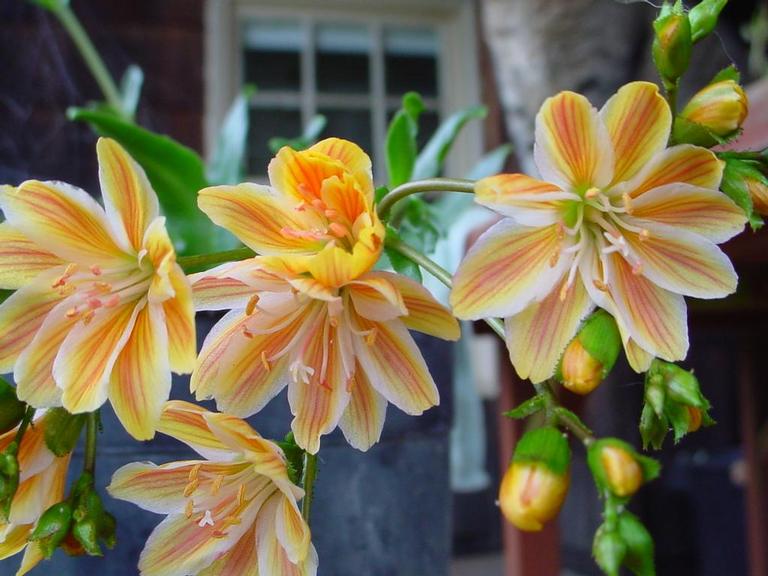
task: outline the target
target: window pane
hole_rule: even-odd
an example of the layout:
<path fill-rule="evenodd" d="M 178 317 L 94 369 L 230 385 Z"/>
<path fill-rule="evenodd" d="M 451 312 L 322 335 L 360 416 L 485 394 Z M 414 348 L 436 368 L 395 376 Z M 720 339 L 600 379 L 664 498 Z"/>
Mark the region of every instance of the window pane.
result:
<path fill-rule="evenodd" d="M 304 40 L 304 35 L 298 23 L 287 21 L 260 21 L 247 23 L 244 33 L 244 82 L 255 84 L 259 90 L 285 90 L 296 91 L 300 90 L 301 68 L 301 60 L 300 56 Z"/>
<path fill-rule="evenodd" d="M 369 110 L 360 110 L 338 109 L 327 108 L 317 111 L 321 114 L 325 115 L 327 119 L 327 125 L 324 132 L 325 135 L 351 140 L 357 144 L 370 155 L 372 154 L 372 140 L 371 117 Z"/>
<path fill-rule="evenodd" d="M 273 155 L 268 146 L 269 139 L 273 137 L 283 137 L 292 138 L 298 136 L 302 133 L 301 113 L 296 109 L 254 108 L 249 111 L 249 129 L 247 151 L 247 173 L 254 175 L 263 175 L 267 173 L 267 166 Z"/>
<path fill-rule="evenodd" d="M 317 88 L 320 93 L 366 94 L 370 90 L 369 69 L 370 35 L 368 27 L 349 25 L 334 25 L 319 25 L 316 30 L 316 68 Z"/>
<path fill-rule="evenodd" d="M 427 97 L 437 96 L 437 65 L 438 43 L 437 35 L 433 29 L 425 28 L 387 28 L 384 33 L 386 88 L 387 96 L 400 96 L 408 91 L 416 91 Z"/>

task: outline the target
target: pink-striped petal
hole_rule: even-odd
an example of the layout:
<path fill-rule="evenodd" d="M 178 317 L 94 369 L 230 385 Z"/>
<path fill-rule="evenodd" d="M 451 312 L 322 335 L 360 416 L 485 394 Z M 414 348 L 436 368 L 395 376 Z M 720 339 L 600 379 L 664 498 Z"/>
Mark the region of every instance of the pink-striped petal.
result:
<path fill-rule="evenodd" d="M 178 265 L 174 265 L 169 277 L 174 296 L 162 303 L 168 336 L 168 351 L 170 367 L 173 371 L 179 374 L 191 373 L 196 365 L 196 357 L 197 341 L 196 336 L 195 313 L 191 286 L 183 271 Z"/>
<path fill-rule="evenodd" d="M 52 253 L 44 249 L 28 238 L 21 232 L 6 222 L 1 222 L 0 227 L 0 287 L 15 290 L 27 285 L 44 270 L 63 265 L 64 261 Z"/>
<path fill-rule="evenodd" d="M 339 422 L 339 426 L 350 445 L 362 451 L 366 451 L 380 440 L 386 415 L 387 400 L 373 388 L 364 370 L 358 363 L 354 374 L 349 383 L 350 391 L 350 397 L 348 405 Z"/>
<path fill-rule="evenodd" d="M 390 277 L 380 273 L 369 273 L 346 286 L 357 313 L 370 320 L 379 321 L 390 320 L 407 314 L 407 309 L 400 293 Z"/>
<path fill-rule="evenodd" d="M 199 576 L 259 576 L 258 567 L 257 548 L 256 544 L 255 533 L 253 529 L 250 529 L 245 532 L 237 543 L 231 548 L 221 555 L 210 565 L 197 574 Z"/>
<path fill-rule="evenodd" d="M 277 539 L 283 548 L 290 561 L 295 564 L 299 564 L 307 557 L 311 543 L 311 537 L 309 528 L 297 506 L 295 500 L 284 496 L 279 502 L 275 514 L 275 529 Z"/>
<path fill-rule="evenodd" d="M 478 180 L 475 185 L 475 201 L 505 216 L 512 218 L 520 224 L 530 226 L 545 226 L 560 222 L 563 202 L 570 200 L 580 200 L 579 196 L 571 192 L 565 192 L 556 185 L 529 177 L 523 174 L 501 174 Z"/>
<path fill-rule="evenodd" d="M 396 287 L 401 296 L 407 310 L 407 314 L 399 319 L 410 329 L 448 340 L 457 340 L 460 336 L 460 328 L 458 322 L 450 310 L 438 302 L 424 286 L 404 276 L 380 271 L 378 274 L 389 279 Z"/>
<path fill-rule="evenodd" d="M 207 410 L 192 403 L 175 400 L 166 403 L 157 426 L 157 431 L 175 438 L 186 444 L 205 458 L 212 460 L 226 461 L 231 460 L 237 455 L 210 430 L 206 417 Z"/>

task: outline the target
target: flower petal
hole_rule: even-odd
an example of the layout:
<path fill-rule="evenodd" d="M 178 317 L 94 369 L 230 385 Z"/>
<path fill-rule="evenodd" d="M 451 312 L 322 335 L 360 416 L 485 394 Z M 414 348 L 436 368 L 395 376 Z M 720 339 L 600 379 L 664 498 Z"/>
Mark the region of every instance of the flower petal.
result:
<path fill-rule="evenodd" d="M 186 444 L 205 458 L 212 460 L 231 460 L 235 455 L 229 447 L 225 444 L 210 430 L 205 415 L 208 411 L 200 406 L 184 401 L 173 400 L 166 403 L 157 426 L 157 431 L 170 436 Z"/>
<path fill-rule="evenodd" d="M 744 212 L 729 198 L 719 190 L 703 188 L 687 184 L 676 183 L 664 185 L 645 192 L 631 203 L 631 214 L 634 218 L 653 221 L 699 234 L 717 243 L 724 242 L 742 231 L 746 220 Z"/>
<path fill-rule="evenodd" d="M 657 155 L 633 178 L 620 186 L 621 191 L 628 193 L 630 197 L 636 198 L 648 191 L 669 184 L 681 183 L 714 190 L 719 188 L 723 170 L 722 163 L 713 152 L 703 148 L 686 144 L 682 144 L 666 149 Z"/>
<path fill-rule="evenodd" d="M 379 323 L 373 323 L 358 317 L 360 331 L 371 331 L 368 337 L 355 337 L 354 341 L 357 358 L 375 390 L 400 409 L 411 415 L 418 415 L 430 408 L 439 404 L 439 393 L 419 349 L 402 322 L 398 320 Z"/>
<path fill-rule="evenodd" d="M 625 231 L 624 235 L 630 249 L 639 260 L 642 270 L 642 275 L 659 286 L 675 293 L 706 299 L 719 298 L 729 295 L 736 290 L 738 278 L 729 258 L 712 242 L 696 234 L 661 224 L 627 218 L 630 224 L 648 231 L 647 236 Z"/>
<path fill-rule="evenodd" d="M 633 82 L 623 86 L 614 96 L 610 98 L 602 109 L 600 115 L 608 131 L 613 146 L 615 157 L 615 169 L 613 182 L 622 182 L 632 177 L 656 154 L 665 148 L 670 134 L 672 117 L 669 106 L 659 92 L 657 85 L 649 82 Z"/>
<path fill-rule="evenodd" d="M 310 530 L 296 504 L 295 500 L 284 496 L 278 503 L 275 518 L 275 529 L 277 538 L 291 562 L 297 564 L 305 559 L 308 553 L 311 542 Z"/>
<path fill-rule="evenodd" d="M 160 514 L 177 514 L 184 510 L 189 497 L 184 495 L 193 475 L 197 482 L 196 495 L 206 494 L 212 496 L 221 489 L 226 490 L 228 484 L 239 483 L 243 472 L 249 469 L 250 464 L 244 461 L 228 463 L 210 462 L 206 460 L 190 460 L 173 462 L 158 466 L 149 462 L 135 462 L 123 466 L 114 473 L 107 491 L 112 497 L 131 502 L 145 510 Z M 196 504 L 213 505 L 210 498 L 206 502 L 197 497 Z M 212 487 L 220 481 L 216 491 Z M 223 476 L 222 481 L 217 478 Z"/>
<path fill-rule="evenodd" d="M 455 315 L 461 319 L 476 319 L 494 316 L 511 316 L 522 310 L 532 301 L 543 298 L 550 292 L 569 266 L 572 255 L 560 255 L 563 247 L 562 233 L 557 225 L 540 228 L 522 227 L 510 219 L 504 219 L 493 226 L 482 235 L 471 248 L 456 272 L 450 300 Z"/>
<path fill-rule="evenodd" d="M 313 278 L 325 286 L 334 288 L 343 286 L 373 268 L 379 256 L 379 252 L 370 250 L 361 242 L 356 242 L 352 253 L 330 241 L 328 244 L 307 262 L 307 268 Z"/>
<path fill-rule="evenodd" d="M 423 285 L 404 276 L 387 272 L 379 272 L 375 274 L 388 278 L 391 283 L 395 285 L 402 298 L 407 310 L 407 315 L 399 319 L 410 329 L 441 338 L 447 340 L 458 340 L 460 336 L 460 328 L 458 322 L 449 309 L 439 303 Z"/>
<path fill-rule="evenodd" d="M 3 560 L 20 552 L 28 544 L 28 537 L 34 527 L 33 523 L 28 525 L 14 526 L 7 532 L 4 539 L 0 543 L 0 560 Z"/>
<path fill-rule="evenodd" d="M 581 199 L 578 195 L 571 192 L 565 192 L 556 185 L 529 177 L 523 174 L 501 174 L 478 180 L 475 185 L 475 201 L 505 216 L 512 218 L 520 224 L 531 226 L 544 226 L 556 223 L 560 220 L 560 212 L 563 201 Z"/>
<path fill-rule="evenodd" d="M 170 395 L 171 376 L 168 358 L 168 334 L 165 323 L 165 315 L 161 305 L 148 303 L 138 312 L 132 331 L 117 359 L 111 372 L 108 394 L 116 415 L 128 433 L 138 440 L 148 440 L 154 437 L 156 425 L 160 417 L 163 405 Z"/>
<path fill-rule="evenodd" d="M 629 339 L 624 345 L 626 356 L 630 367 L 637 373 L 642 373 L 648 370 L 654 358 L 654 356 L 642 348 L 633 340 Z"/>
<path fill-rule="evenodd" d="M 569 289 L 564 292 L 565 299 L 561 299 L 559 291 L 554 291 L 546 298 L 540 302 L 534 303 L 517 315 L 506 319 L 507 344 L 511 361 L 521 379 L 529 379 L 535 383 L 542 382 L 553 375 L 562 353 L 579 328 L 581 322 L 594 306 L 580 279 L 577 279 Z"/>
<path fill-rule="evenodd" d="M 211 565 L 199 572 L 197 576 L 228 576 L 232 575 L 243 576 L 259 576 L 258 567 L 258 560 L 256 552 L 257 548 L 254 530 L 250 529 L 245 532 L 237 543 L 214 561 Z"/>
<path fill-rule="evenodd" d="M 210 271 L 189 275 L 189 280 L 191 284 L 194 304 L 196 310 L 220 310 L 245 309 L 248 302 L 256 293 L 255 289 L 239 279 L 230 277 L 220 277 Z"/>
<path fill-rule="evenodd" d="M 154 271 L 149 288 L 148 297 L 150 302 L 162 302 L 174 296 L 174 290 L 170 276 L 176 266 L 176 257 L 174 248 L 167 231 L 164 217 L 158 217 L 150 223 L 144 235 L 142 243 L 146 252 L 146 256 L 152 264 Z"/>
<path fill-rule="evenodd" d="M 25 286 L 43 271 L 64 264 L 64 261 L 57 256 L 39 246 L 28 238 L 21 232 L 6 222 L 1 222 L 0 227 L 0 287 L 15 290 Z"/>
<path fill-rule="evenodd" d="M 14 379 L 17 384 L 17 394 L 19 399 L 38 408 L 60 406 L 62 391 L 56 384 L 53 375 L 53 365 L 59 349 L 65 338 L 81 319 L 68 313 L 72 307 L 72 299 L 66 299 L 58 304 L 47 316 L 31 342 L 18 357 L 14 367 Z"/>
<path fill-rule="evenodd" d="M 0 305 L 0 373 L 8 373 L 13 371 L 14 364 L 24 349 L 33 339 L 36 333 L 40 328 L 49 312 L 64 298 L 52 285 L 65 269 L 61 268 L 42 273 L 29 284 L 13 293 L 7 300 Z"/>
<path fill-rule="evenodd" d="M 615 313 L 626 326 L 630 336 L 638 345 L 649 353 L 669 361 L 676 361 L 685 358 L 688 348 L 687 317 L 685 304 L 683 296 L 672 293 L 658 286 L 644 276 L 634 274 L 632 268 L 620 255 L 613 253 L 607 259 L 608 282 L 616 309 Z"/>
<path fill-rule="evenodd" d="M 310 204 L 317 199 L 321 199 L 323 182 L 335 176 L 342 178 L 347 170 L 345 164 L 340 160 L 331 157 L 321 150 L 312 150 L 296 151 L 288 147 L 282 147 L 268 165 L 268 172 L 271 185 L 282 195 L 293 200 Z"/>
<path fill-rule="evenodd" d="M 111 220 L 116 233 L 124 235 L 130 246 L 138 253 L 141 249 L 145 231 L 149 225 L 159 214 L 158 200 L 143 170 L 119 143 L 109 138 L 99 138 L 97 145 L 97 155 L 99 163 L 99 178 L 107 215 Z"/>
<path fill-rule="evenodd" d="M 348 284 L 347 288 L 356 312 L 369 320 L 380 321 L 390 320 L 404 315 L 408 312 L 400 293 L 389 277 L 378 273 L 370 273 Z"/>
<path fill-rule="evenodd" d="M 163 302 L 163 306 L 168 336 L 168 351 L 170 367 L 173 371 L 179 374 L 191 373 L 195 366 L 197 357 L 196 350 L 197 343 L 196 336 L 195 313 L 191 286 L 183 271 L 178 265 L 175 265 L 169 275 L 174 297 Z"/>
<path fill-rule="evenodd" d="M 256 533 L 259 574 L 274 576 L 315 576 L 317 567 L 317 557 L 314 547 L 310 545 L 307 557 L 301 564 L 293 564 L 277 537 L 275 516 L 282 496 L 276 494 L 264 504 L 256 522 Z"/>
<path fill-rule="evenodd" d="M 362 190 L 366 195 L 370 203 L 373 199 L 372 163 L 368 155 L 358 146 L 352 142 L 337 138 L 328 138 L 318 142 L 309 148 L 309 150 L 322 153 L 336 160 L 340 161 L 353 176 Z"/>
<path fill-rule="evenodd" d="M 75 326 L 63 341 L 53 365 L 53 376 L 58 386 L 63 390 L 62 399 L 63 406 L 72 413 L 90 412 L 101 406 L 107 399 L 110 374 L 117 358 L 131 334 L 142 303 L 129 302 L 112 309 L 101 308 L 89 323 L 83 322 Z"/>
<path fill-rule="evenodd" d="M 546 100 L 537 115 L 536 120 L 534 158 L 543 179 L 576 191 L 594 187 L 602 188 L 612 180 L 614 159 L 610 140 L 606 128 L 600 119 L 597 111 L 584 96 L 568 91 L 564 91 Z"/>
<path fill-rule="evenodd" d="M 70 460 L 70 455 L 53 458 L 51 463 L 43 470 L 29 477 L 20 483 L 13 499 L 9 520 L 10 524 L 35 524 L 46 509 L 64 498 L 67 473 Z"/>
<path fill-rule="evenodd" d="M 386 415 L 387 400 L 378 393 L 372 386 L 365 372 L 358 363 L 355 372 L 349 382 L 350 392 L 350 400 L 339 422 L 339 426 L 350 445 L 362 451 L 366 451 L 380 440 Z"/>
<path fill-rule="evenodd" d="M 268 187 L 248 183 L 235 186 L 217 186 L 204 189 L 199 192 L 198 203 L 201 210 L 206 213 L 213 222 L 233 233 L 248 246 L 260 254 L 271 254 L 312 252 L 322 247 L 322 243 L 310 237 L 304 236 L 299 232 L 320 228 L 320 224 L 310 210 L 300 211 L 296 209 L 297 204 L 286 198 L 279 196 Z M 297 235 L 287 231 L 298 231 Z"/>
<path fill-rule="evenodd" d="M 45 559 L 45 558 L 39 544 L 35 542 L 29 542 L 26 547 L 21 564 L 15 576 L 24 576 L 41 562 Z M 31 524 L 28 529 L 31 531 L 33 527 Z"/>
<path fill-rule="evenodd" d="M 25 182 L 15 189 L 7 190 L 0 198 L 0 205 L 9 223 L 42 248 L 68 261 L 89 265 L 96 263 L 123 266 L 130 263 L 129 256 L 118 245 L 113 237 L 104 211 L 96 201 L 81 189 L 58 182 L 43 182 L 32 180 Z"/>

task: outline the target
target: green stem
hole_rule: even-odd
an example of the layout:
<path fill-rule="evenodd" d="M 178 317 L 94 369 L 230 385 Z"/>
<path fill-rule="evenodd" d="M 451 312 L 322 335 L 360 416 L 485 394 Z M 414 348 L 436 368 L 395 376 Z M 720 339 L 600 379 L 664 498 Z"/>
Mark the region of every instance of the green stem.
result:
<path fill-rule="evenodd" d="M 35 410 L 32 406 L 28 406 L 21 421 L 18 429 L 14 439 L 17 447 L 21 446 L 21 442 L 26 431 L 34 415 Z"/>
<path fill-rule="evenodd" d="M 400 200 L 408 196 L 419 193 L 430 192 L 449 192 L 474 193 L 474 181 L 462 179 L 440 178 L 433 178 L 403 184 L 397 187 L 387 194 L 378 205 L 377 210 L 379 215 L 382 219 L 386 219 L 393 206 Z"/>
<path fill-rule="evenodd" d="M 93 475 L 95 471 L 97 434 L 98 424 L 98 411 L 87 413 L 86 428 L 86 436 L 84 462 L 84 471 Z"/>
<path fill-rule="evenodd" d="M 303 485 L 305 493 L 302 502 L 302 516 L 308 525 L 310 522 L 311 510 L 314 493 L 314 485 L 317 475 L 317 455 L 306 452 L 305 457 L 303 479 Z"/>
<path fill-rule="evenodd" d="M 202 268 L 217 264 L 247 259 L 256 255 L 252 249 L 246 247 L 236 249 L 208 254 L 187 256 L 178 258 L 177 262 L 185 272 L 195 271 Z"/>
<path fill-rule="evenodd" d="M 125 116 L 122 106 L 122 100 L 118 89 L 103 61 L 77 17 L 68 4 L 63 4 L 59 7 L 52 10 L 68 33 L 100 88 L 108 104 L 117 111 L 120 115 Z"/>

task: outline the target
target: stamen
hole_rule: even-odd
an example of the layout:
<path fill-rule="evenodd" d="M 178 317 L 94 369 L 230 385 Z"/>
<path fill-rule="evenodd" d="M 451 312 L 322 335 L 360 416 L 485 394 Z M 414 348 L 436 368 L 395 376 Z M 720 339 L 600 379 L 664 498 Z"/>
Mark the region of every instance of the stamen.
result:
<path fill-rule="evenodd" d="M 338 215 L 338 211 L 333 209 L 326 209 L 324 212 L 325 216 L 329 219 L 335 219 Z"/>
<path fill-rule="evenodd" d="M 189 499 L 186 504 L 185 511 L 185 515 L 187 519 L 191 518 L 194 512 L 194 501 L 191 499 Z"/>
<path fill-rule="evenodd" d="M 330 233 L 338 238 L 342 238 L 346 237 L 348 233 L 346 228 L 337 222 L 333 222 L 329 225 L 328 229 Z"/>
<path fill-rule="evenodd" d="M 76 269 L 76 265 L 71 263 L 66 266 L 65 270 L 62 275 L 57 278 L 51 285 L 52 288 L 58 288 L 64 286 L 75 271 Z"/>
<path fill-rule="evenodd" d="M 608 293 L 610 292 L 608 285 L 602 281 L 598 279 L 593 279 L 593 285 L 599 290 Z"/>
<path fill-rule="evenodd" d="M 267 357 L 266 352 L 267 351 L 262 351 L 260 356 L 261 362 L 266 372 L 269 373 L 271 370 L 271 365 Z"/>
<path fill-rule="evenodd" d="M 199 481 L 196 477 L 188 483 L 185 488 L 183 494 L 184 497 L 187 498 L 192 495 L 199 486 Z"/>
<path fill-rule="evenodd" d="M 201 470 L 201 464 L 195 464 L 190 470 L 188 476 L 188 482 L 192 482 L 198 479 L 200 468 Z"/>
<path fill-rule="evenodd" d="M 245 486 L 246 485 L 242 484 L 239 486 L 237 498 L 238 504 L 238 508 L 242 508 L 244 506 L 245 502 Z"/>
<path fill-rule="evenodd" d="M 84 314 L 83 319 L 83 324 L 87 326 L 92 320 L 95 314 L 95 310 L 90 309 Z"/>
<path fill-rule="evenodd" d="M 315 372 L 314 368 L 304 365 L 299 359 L 290 365 L 289 369 L 292 375 L 293 381 L 297 383 L 309 384 L 310 381 Z"/>
<path fill-rule="evenodd" d="M 554 268 L 557 264 L 559 260 L 561 251 L 559 247 L 555 249 L 555 250 L 550 257 L 549 262 L 549 264 L 550 268 Z"/>
<path fill-rule="evenodd" d="M 198 526 L 202 528 L 207 525 L 214 526 L 214 521 L 210 510 L 206 510 L 203 516 L 199 521 Z"/>
<path fill-rule="evenodd" d="M 254 294 L 249 300 L 246 306 L 245 312 L 249 316 L 253 314 L 255 310 L 260 299 L 260 297 L 258 294 Z"/>
<path fill-rule="evenodd" d="M 219 491 L 221 487 L 224 480 L 224 475 L 217 475 L 211 487 L 211 494 L 215 496 Z"/>
<path fill-rule="evenodd" d="M 647 241 L 650 237 L 650 232 L 646 229 L 642 229 L 640 232 L 638 237 L 641 242 L 643 242 Z"/>
<path fill-rule="evenodd" d="M 624 208 L 627 214 L 631 215 L 632 214 L 634 210 L 632 206 L 632 199 L 628 193 L 624 193 L 623 195 L 622 193 L 622 199 L 624 203 Z"/>
<path fill-rule="evenodd" d="M 120 295 L 118 294 L 114 294 L 102 304 L 107 308 L 112 308 L 118 305 L 120 301 Z"/>
<path fill-rule="evenodd" d="M 592 187 L 587 190 L 585 194 L 585 198 L 587 199 L 591 199 L 595 198 L 600 195 L 600 191 L 597 187 Z"/>
<path fill-rule="evenodd" d="M 247 327 L 244 324 L 241 328 L 241 329 L 243 336 L 249 339 L 253 339 L 254 335 L 253 333 L 249 331 Z"/>
<path fill-rule="evenodd" d="M 378 331 L 376 327 L 373 327 L 368 333 L 365 337 L 365 341 L 368 346 L 372 346 L 375 344 L 377 336 Z"/>
<path fill-rule="evenodd" d="M 109 283 L 101 281 L 93 282 L 93 286 L 96 291 L 100 293 L 106 293 L 111 292 L 113 286 Z"/>
<path fill-rule="evenodd" d="M 93 297 L 87 300 L 87 305 L 93 310 L 100 308 L 103 305 L 101 300 L 97 298 Z"/>
<path fill-rule="evenodd" d="M 565 301 L 567 297 L 567 293 L 570 287 L 567 281 L 562 285 L 562 286 L 559 293 L 559 299 L 562 303 L 563 302 Z"/>
<path fill-rule="evenodd" d="M 67 310 L 65 314 L 67 318 L 73 318 L 79 315 L 79 311 L 77 307 L 76 306 Z"/>
<path fill-rule="evenodd" d="M 102 270 L 100 266 L 93 264 L 90 268 L 91 273 L 95 276 L 99 276 L 102 274 Z"/>

